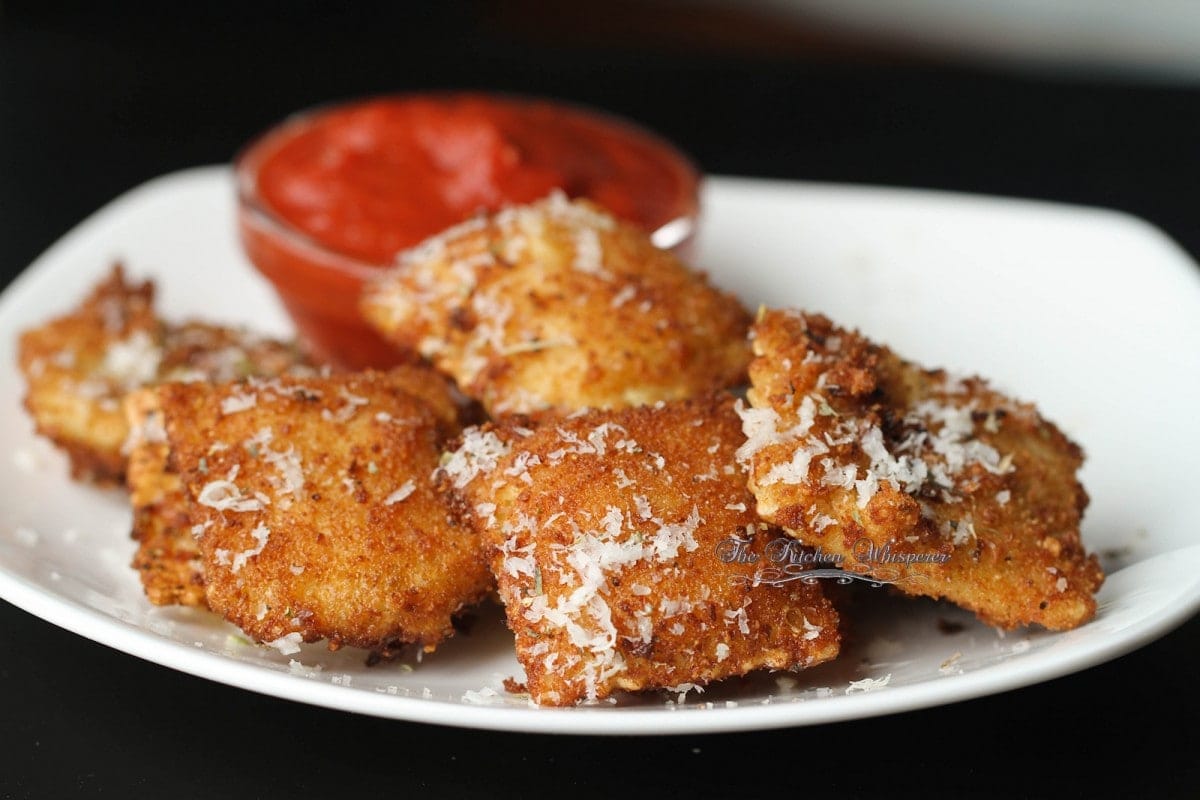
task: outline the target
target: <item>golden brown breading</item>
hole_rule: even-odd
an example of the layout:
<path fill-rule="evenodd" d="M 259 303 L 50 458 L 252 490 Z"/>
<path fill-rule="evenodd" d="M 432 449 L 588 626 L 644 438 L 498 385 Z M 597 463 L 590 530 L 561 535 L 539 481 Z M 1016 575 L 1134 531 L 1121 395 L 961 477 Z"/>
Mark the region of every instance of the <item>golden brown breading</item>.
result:
<path fill-rule="evenodd" d="M 228 380 L 249 375 L 274 375 L 309 365 L 293 346 L 237 330 L 198 323 L 168 325 L 157 318 L 153 309 L 154 286 L 151 282 L 127 283 L 118 264 L 75 311 L 22 334 L 19 345 L 19 363 L 29 385 L 25 403 L 40 432 L 69 454 L 73 478 L 107 484 L 120 482 L 127 464 L 123 449 L 129 430 L 121 405 L 125 395 L 141 387 L 174 380 Z"/>
<path fill-rule="evenodd" d="M 369 285 L 362 308 L 368 321 L 399 348 L 426 356 L 493 415 L 584 408 L 615 408 L 683 398 L 742 382 L 750 355 L 743 338 L 751 319 L 735 298 L 712 287 L 703 275 L 690 270 L 668 252 L 655 248 L 643 231 L 618 221 L 589 203 L 554 195 L 542 201 L 473 220 L 446 231 L 402 256 L 400 265 Z"/>
<path fill-rule="evenodd" d="M 615 691 L 699 685 L 762 668 L 795 669 L 833 659 L 839 650 L 838 617 L 818 586 L 795 581 L 774 586 L 754 581 L 770 543 L 788 540 L 758 521 L 733 453 L 743 440 L 729 397 L 710 398 L 616 411 L 595 411 L 526 430 L 518 421 L 466 431 L 461 445 L 444 467 L 444 479 L 461 492 L 468 514 L 484 534 L 532 699 L 543 705 L 564 705 L 603 698 Z"/>
<path fill-rule="evenodd" d="M 984 621 L 1004 628 L 1035 623 L 1054 630 L 1076 627 L 1095 615 L 1094 594 L 1104 579 L 1096 558 L 1084 551 L 1078 525 L 1088 497 L 1074 476 L 1082 461 L 1082 451 L 1030 405 L 1007 399 L 978 378 L 954 379 L 941 370 L 925 370 L 818 315 L 773 310 L 761 312 L 753 331 L 751 409 L 739 409 L 748 441 L 738 455 L 750 465 L 750 483 L 761 517 L 786 528 L 805 543 L 842 556 L 873 575 L 901 577 L 898 587 L 909 594 L 946 598 L 977 613 Z"/>
<path fill-rule="evenodd" d="M 152 387 L 133 392 L 125 398 L 125 409 L 130 431 L 127 447 L 129 454 L 126 481 L 133 510 L 133 537 L 141 542 L 132 564 L 138 570 L 148 598 L 157 605 L 178 604 L 192 606 L 205 606 L 204 572 L 198 544 L 191 531 L 187 499 L 178 475 L 168 467 L 168 448 L 157 393 Z M 428 369 L 417 367 L 398 367 L 389 376 L 393 383 L 426 403 L 437 418 L 443 435 L 452 435 L 458 431 L 458 412 L 445 379 Z"/>
<path fill-rule="evenodd" d="M 132 536 L 140 542 L 132 564 L 138 572 L 147 596 L 155 605 L 206 606 L 203 567 L 197 540 L 191 533 L 187 499 L 178 475 L 168 468 L 168 447 L 156 390 L 148 388 L 133 392 L 125 398 L 125 408 L 130 430 L 130 453 L 126 477 L 133 514 Z"/>
<path fill-rule="evenodd" d="M 426 395 L 445 382 L 428 368 L 413 367 L 393 373 L 366 373 L 307 379 L 280 378 L 222 385 L 168 384 L 158 388 L 169 447 L 169 468 L 178 473 L 188 495 L 191 529 L 199 537 L 208 605 L 257 639 L 289 649 L 297 642 L 328 638 L 332 647 L 348 645 L 384 651 L 402 643 L 418 642 L 429 650 L 452 633 L 451 617 L 484 596 L 492 584 L 476 533 L 454 521 L 432 481 L 444 437 L 444 419 L 408 388 L 417 387 Z M 438 407 L 453 405 L 447 393 Z"/>
<path fill-rule="evenodd" d="M 145 356 L 162 333 L 152 308 L 154 288 L 151 283 L 127 284 L 120 266 L 115 266 L 106 280 L 100 283 L 75 311 L 22 334 L 19 341 L 19 364 L 29 386 L 24 402 L 38 430 L 68 454 L 74 479 L 116 484 L 122 477 L 125 460 L 120 450 L 128 433 L 120 403 L 125 392 L 153 378 L 158 365 Z"/>

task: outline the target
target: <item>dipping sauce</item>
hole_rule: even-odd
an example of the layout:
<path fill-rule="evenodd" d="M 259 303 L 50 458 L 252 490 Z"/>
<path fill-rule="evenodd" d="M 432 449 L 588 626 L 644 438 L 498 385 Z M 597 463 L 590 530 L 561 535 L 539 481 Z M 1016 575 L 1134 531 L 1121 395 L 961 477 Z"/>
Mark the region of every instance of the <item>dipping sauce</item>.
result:
<path fill-rule="evenodd" d="M 678 249 L 690 241 L 698 208 L 698 174 L 687 158 L 665 141 L 621 119 L 546 100 L 476 94 L 386 96 L 322 109 L 287 120 L 250 145 L 238 158 L 239 228 L 248 256 L 272 282 L 315 355 L 348 367 L 387 366 L 399 357 L 359 320 L 358 300 L 363 280 L 404 250 L 478 212 L 536 200 L 559 188 L 572 197 L 587 197 L 650 232 L 658 231 L 657 243 Z"/>

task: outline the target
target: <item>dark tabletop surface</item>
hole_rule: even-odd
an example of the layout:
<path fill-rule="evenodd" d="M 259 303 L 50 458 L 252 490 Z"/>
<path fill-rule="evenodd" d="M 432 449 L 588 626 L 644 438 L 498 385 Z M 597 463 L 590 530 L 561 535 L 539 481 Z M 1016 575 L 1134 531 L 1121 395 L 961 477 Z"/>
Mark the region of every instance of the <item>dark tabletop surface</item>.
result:
<path fill-rule="evenodd" d="M 330 99 L 391 90 L 470 87 L 539 93 L 586 102 L 632 117 L 678 141 L 708 172 L 952 189 L 1116 207 L 1161 226 L 1195 256 L 1200 250 L 1200 89 L 1081 76 L 1013 75 L 911 57 L 874 42 L 844 42 L 658 2 L 639 28 L 613 19 L 639 20 L 630 2 L 555 15 L 537 3 L 443 5 L 434 12 L 390 9 L 319 10 L 306 4 L 198 10 L 182 22 L 147 4 L 115 12 L 89 5 L 49 10 L 6 1 L 0 14 L 0 273 L 5 284 L 73 224 L 118 194 L 155 175 L 194 165 L 226 161 L 242 141 L 288 112 Z M 462 797 L 708 797 L 792 795 L 1200 796 L 1200 758 L 1194 730 L 1200 698 L 1193 675 L 1200 618 L 1124 658 L 1061 679 L 998 696 L 889 717 L 808 728 L 730 735 L 603 739 L 476 732 L 361 717 L 273 699 L 190 677 L 95 644 L 0 602 L 0 797 L 325 797 L 355 795 Z M 582 35 L 593 30 L 626 32 L 625 36 Z"/>

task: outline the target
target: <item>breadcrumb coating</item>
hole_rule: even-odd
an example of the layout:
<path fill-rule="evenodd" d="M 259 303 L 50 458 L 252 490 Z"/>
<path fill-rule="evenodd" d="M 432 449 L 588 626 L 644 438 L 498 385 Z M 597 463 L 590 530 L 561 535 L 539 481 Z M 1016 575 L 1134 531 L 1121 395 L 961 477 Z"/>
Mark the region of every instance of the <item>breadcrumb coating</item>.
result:
<path fill-rule="evenodd" d="M 521 418 L 465 432 L 461 445 L 443 467 L 443 480 L 461 494 L 466 513 L 483 534 L 532 699 L 542 705 L 566 705 L 605 698 L 616 690 L 687 689 L 758 669 L 799 669 L 835 658 L 839 647 L 838 618 L 819 585 L 798 580 L 772 585 L 755 580 L 772 543 L 789 540 L 758 520 L 733 454 L 743 440 L 730 397 L 706 398 L 617 411 L 595 411 L 525 428 Z M 736 548 L 744 558 L 729 558 Z"/>
<path fill-rule="evenodd" d="M 168 468 L 168 447 L 157 391 L 151 387 L 131 392 L 125 399 L 124 405 L 130 428 L 130 452 L 126 476 L 133 516 L 132 536 L 140 543 L 131 564 L 138 572 L 148 599 L 156 605 L 206 606 L 203 565 L 197 540 L 191 533 L 187 498 L 177 473 Z"/>
<path fill-rule="evenodd" d="M 19 342 L 19 365 L 28 385 L 25 403 L 39 432 L 68 454 L 74 479 L 104 484 L 121 484 L 126 466 L 125 443 L 130 432 L 122 405 L 125 396 L 141 387 L 169 381 L 223 381 L 250 375 L 274 375 L 311 366 L 293 345 L 264 338 L 240 330 L 193 322 L 175 325 L 162 322 L 153 311 L 154 287 L 153 282 L 127 283 L 121 266 L 117 264 L 74 311 L 22 333 Z"/>
<path fill-rule="evenodd" d="M 289 647 L 298 641 L 328 640 L 333 649 L 345 644 L 385 653 L 405 643 L 418 643 L 428 651 L 453 633 L 452 618 L 487 594 L 492 582 L 476 532 L 457 523 L 432 481 L 447 433 L 446 410 L 454 407 L 444 380 L 425 367 L 404 367 L 388 373 L 365 373 L 303 379 L 286 377 L 227 384 L 168 384 L 157 388 L 169 451 L 166 470 L 177 473 L 186 493 L 190 530 L 198 540 L 208 606 L 260 641 Z M 424 399 L 440 386 L 437 409 Z"/>
<path fill-rule="evenodd" d="M 736 298 L 711 286 L 703 274 L 691 271 L 670 253 L 654 247 L 645 233 L 608 215 L 596 206 L 557 194 L 535 204 L 509 208 L 492 216 L 476 218 L 442 233 L 403 255 L 400 264 L 367 287 L 362 306 L 366 319 L 401 350 L 427 357 L 468 395 L 480 401 L 491 415 L 624 407 L 682 398 L 742 383 L 750 355 L 744 336 L 751 319 Z"/>
<path fill-rule="evenodd" d="M 993 390 L 980 378 L 954 379 L 942 370 L 926 370 L 817 314 L 764 309 L 751 332 L 756 357 L 750 368 L 749 408 L 739 408 L 747 441 L 740 451 L 762 518 L 784 528 L 803 542 L 843 556 L 869 574 L 898 579 L 897 588 L 910 594 L 944 598 L 975 612 L 984 622 L 1004 628 L 1035 624 L 1056 630 L 1073 628 L 1091 619 L 1097 607 L 1093 596 L 1104 579 L 1096 557 L 1084 551 L 1079 525 L 1088 497 L 1076 477 L 1083 451 L 1028 404 L 1017 402 Z"/>

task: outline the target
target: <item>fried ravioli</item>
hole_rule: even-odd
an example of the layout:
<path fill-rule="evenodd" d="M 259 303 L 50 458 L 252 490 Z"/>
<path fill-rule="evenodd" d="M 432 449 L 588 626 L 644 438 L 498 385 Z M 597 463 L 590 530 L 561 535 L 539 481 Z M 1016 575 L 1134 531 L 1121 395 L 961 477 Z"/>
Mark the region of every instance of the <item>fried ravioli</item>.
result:
<path fill-rule="evenodd" d="M 22 334 L 19 344 L 19 363 L 28 385 L 25 404 L 40 432 L 68 454 L 73 478 L 103 484 L 121 483 L 126 465 L 125 443 L 130 430 L 122 407 L 123 397 L 140 387 L 173 380 L 227 380 L 248 375 L 273 375 L 308 364 L 293 346 L 232 329 L 198 323 L 168 325 L 157 318 L 153 309 L 154 289 L 152 282 L 129 283 L 118 264 L 75 311 Z"/>
<path fill-rule="evenodd" d="M 1076 478 L 1083 451 L 1031 406 L 998 394 L 979 378 L 953 379 L 942 370 L 925 370 L 819 315 L 773 310 L 761 312 L 752 332 L 755 359 L 751 366 L 750 408 L 739 408 L 747 441 L 737 454 L 750 468 L 749 484 L 763 519 L 781 526 L 805 543 L 841 555 L 867 573 L 899 579 L 896 587 L 909 594 L 944 598 L 973 611 L 986 623 L 1006 628 L 1037 624 L 1056 631 L 1076 627 L 1092 618 L 1103 575 L 1097 561 L 1082 545 L 1079 527 L 1088 496 Z"/>
<path fill-rule="evenodd" d="M 203 566 L 207 605 L 255 638 L 290 652 L 299 641 L 329 640 L 332 649 L 345 644 L 386 653 L 404 643 L 418 643 L 429 651 L 453 632 L 451 618 L 486 595 L 492 583 L 476 532 L 455 522 L 432 482 L 448 427 L 445 412 L 454 407 L 444 380 L 426 368 L 412 367 L 402 370 L 305 379 L 287 377 L 223 385 L 169 384 L 157 388 L 169 451 L 167 470 L 177 472 L 187 495 L 190 529 L 197 537 Z M 433 395 L 441 387 L 436 407 L 422 398 Z"/>
<path fill-rule="evenodd" d="M 735 298 L 712 287 L 702 274 L 691 271 L 668 252 L 655 248 L 645 233 L 606 214 L 593 205 L 557 194 L 537 203 L 470 220 L 404 254 L 399 265 L 368 286 L 362 307 L 366 319 L 399 349 L 426 357 L 493 415 L 631 406 L 687 397 L 742 382 L 750 355 L 743 337 L 751 319 Z"/>
<path fill-rule="evenodd" d="M 204 570 L 196 537 L 192 535 L 187 500 L 178 475 L 168 467 L 168 448 L 157 391 L 148 388 L 131 393 L 125 400 L 125 409 L 131 433 L 127 445 L 130 452 L 126 480 L 133 512 L 133 537 L 140 542 L 132 566 L 139 571 L 147 597 L 156 605 L 205 606 Z M 458 432 L 458 409 L 443 378 L 427 369 L 415 367 L 397 367 L 389 376 L 391 381 L 424 402 L 434 414 L 444 436 Z"/>
<path fill-rule="evenodd" d="M 75 311 L 22 334 L 19 341 L 19 363 L 28 385 L 25 404 L 40 432 L 68 454 L 73 478 L 109 484 L 120 482 L 126 460 L 120 450 L 128 433 L 120 403 L 125 391 L 153 378 L 158 365 L 141 356 L 150 351 L 161 329 L 152 307 L 154 289 L 151 283 L 128 284 L 119 265 L 100 283 Z"/>
<path fill-rule="evenodd" d="M 755 580 L 764 551 L 783 536 L 758 520 L 733 454 L 743 439 L 729 397 L 710 398 L 616 411 L 596 411 L 527 429 L 515 420 L 466 432 L 461 445 L 444 467 L 444 480 L 460 492 L 468 514 L 483 533 L 533 701 L 547 706 L 603 699 L 616 690 L 684 689 L 762 668 L 797 669 L 835 658 L 839 644 L 837 615 L 818 587 L 798 580 L 772 585 Z M 746 555 L 730 559 L 731 547 Z"/>

